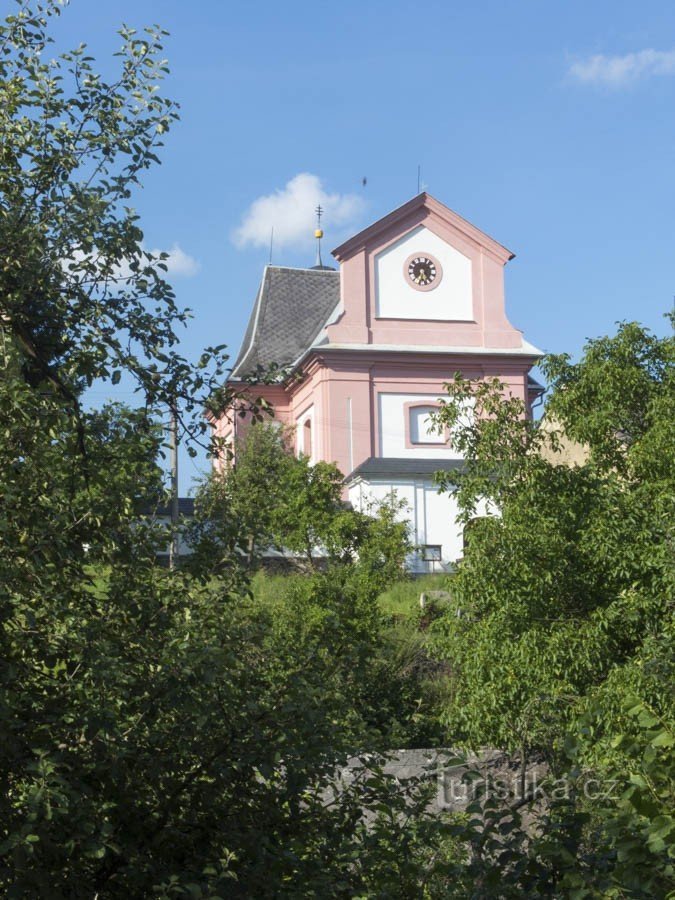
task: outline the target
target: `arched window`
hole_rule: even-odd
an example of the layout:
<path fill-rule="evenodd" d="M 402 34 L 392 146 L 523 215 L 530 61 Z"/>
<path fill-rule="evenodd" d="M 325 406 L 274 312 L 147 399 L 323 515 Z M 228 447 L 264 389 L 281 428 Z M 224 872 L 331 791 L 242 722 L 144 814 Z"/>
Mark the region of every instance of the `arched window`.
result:
<path fill-rule="evenodd" d="M 437 412 L 439 408 L 438 404 L 409 404 L 407 409 L 408 420 L 406 424 L 407 428 L 408 445 L 412 447 L 418 445 L 445 445 L 446 441 L 445 429 L 440 434 L 432 419 L 432 415 Z"/>
<path fill-rule="evenodd" d="M 312 425 L 311 418 L 307 418 L 304 423 L 302 431 L 303 435 L 303 453 L 310 458 L 312 455 Z"/>

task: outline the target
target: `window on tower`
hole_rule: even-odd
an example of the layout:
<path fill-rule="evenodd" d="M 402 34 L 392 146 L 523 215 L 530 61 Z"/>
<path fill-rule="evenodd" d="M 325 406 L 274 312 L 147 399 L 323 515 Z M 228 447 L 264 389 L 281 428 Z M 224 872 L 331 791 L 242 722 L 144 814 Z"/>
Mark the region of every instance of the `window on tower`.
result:
<path fill-rule="evenodd" d="M 437 427 L 433 424 L 432 416 L 438 409 L 437 405 L 428 405 L 417 405 L 409 407 L 408 412 L 409 420 L 408 424 L 409 434 L 409 440 L 411 445 L 445 444 L 445 440 L 443 434 L 439 434 Z"/>
<path fill-rule="evenodd" d="M 303 445 L 302 449 L 304 454 L 310 458 L 312 455 L 312 426 L 311 419 L 307 418 L 304 423 L 302 431 L 303 433 Z"/>

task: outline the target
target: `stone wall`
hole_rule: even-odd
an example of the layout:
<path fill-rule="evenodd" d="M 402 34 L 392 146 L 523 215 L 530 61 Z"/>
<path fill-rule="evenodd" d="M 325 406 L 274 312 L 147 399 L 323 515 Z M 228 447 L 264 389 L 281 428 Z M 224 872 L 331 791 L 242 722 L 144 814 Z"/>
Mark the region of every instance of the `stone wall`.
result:
<path fill-rule="evenodd" d="M 524 772 L 518 758 L 499 751 L 487 750 L 475 755 L 462 754 L 449 748 L 439 749 L 409 749 L 393 751 L 384 758 L 363 756 L 352 758 L 340 773 L 340 779 L 348 784 L 374 764 L 381 765 L 384 773 L 395 778 L 403 787 L 415 781 L 430 782 L 433 786 L 430 810 L 440 814 L 461 811 L 473 800 L 490 793 L 500 799 L 515 803 L 524 797 L 536 796 L 536 789 L 547 773 L 547 767 L 541 759 L 528 759 Z"/>

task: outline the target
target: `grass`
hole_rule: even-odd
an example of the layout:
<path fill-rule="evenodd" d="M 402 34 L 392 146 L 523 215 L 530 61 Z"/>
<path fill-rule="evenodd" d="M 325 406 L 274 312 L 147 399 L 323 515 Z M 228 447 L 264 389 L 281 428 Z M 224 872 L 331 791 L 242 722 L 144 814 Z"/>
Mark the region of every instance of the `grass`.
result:
<path fill-rule="evenodd" d="M 437 590 L 448 590 L 451 577 L 446 574 L 434 574 L 399 581 L 393 585 L 379 597 L 378 601 L 382 612 L 393 617 L 408 618 L 418 615 L 420 611 L 419 600 L 421 592 Z"/>
<path fill-rule="evenodd" d="M 280 597 L 283 597 L 293 583 L 299 580 L 304 580 L 307 576 L 305 575 L 290 573 L 286 575 L 272 575 L 263 569 L 259 569 L 255 574 L 251 580 L 251 590 L 254 597 L 264 603 L 272 603 Z"/>
<path fill-rule="evenodd" d="M 450 577 L 446 574 L 434 574 L 414 578 L 402 579 L 379 596 L 378 601 L 382 613 L 397 619 L 406 619 L 417 617 L 420 611 L 419 600 L 420 594 L 425 591 L 447 590 L 450 582 Z M 306 576 L 299 574 L 270 574 L 261 569 L 252 578 L 252 591 L 254 596 L 264 602 L 273 602 L 284 595 L 294 581 L 298 579 L 303 580 Z"/>

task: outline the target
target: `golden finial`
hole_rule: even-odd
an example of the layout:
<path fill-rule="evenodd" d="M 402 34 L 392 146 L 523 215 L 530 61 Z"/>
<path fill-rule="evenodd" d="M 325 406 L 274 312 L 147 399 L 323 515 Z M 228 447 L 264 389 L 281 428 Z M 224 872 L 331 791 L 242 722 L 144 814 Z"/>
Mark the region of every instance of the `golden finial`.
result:
<path fill-rule="evenodd" d="M 316 207 L 317 225 L 314 234 L 315 238 L 317 241 L 317 253 L 315 267 L 323 268 L 321 256 L 321 240 L 324 235 L 324 233 L 321 227 L 321 221 L 323 210 L 320 204 Z"/>

